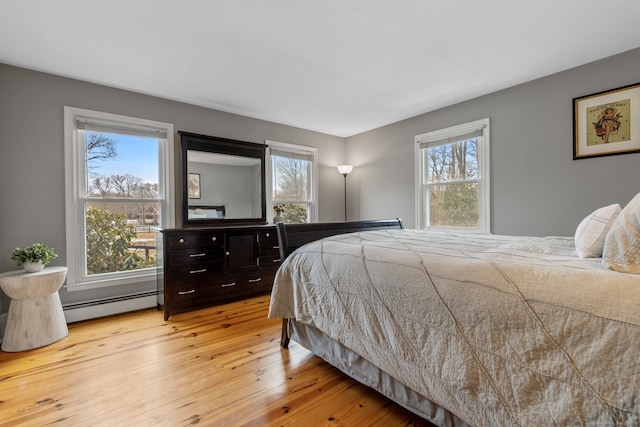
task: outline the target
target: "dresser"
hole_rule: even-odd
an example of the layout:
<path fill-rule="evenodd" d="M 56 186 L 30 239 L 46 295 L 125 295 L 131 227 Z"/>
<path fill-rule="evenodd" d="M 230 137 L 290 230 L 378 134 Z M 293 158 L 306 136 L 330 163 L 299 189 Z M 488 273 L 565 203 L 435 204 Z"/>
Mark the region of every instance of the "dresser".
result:
<path fill-rule="evenodd" d="M 270 292 L 276 270 L 281 263 L 276 229 L 275 225 L 255 225 L 249 226 L 206 227 L 166 229 L 159 231 L 161 246 L 158 252 L 158 307 L 163 309 L 165 321 L 174 313 L 183 312 Z"/>

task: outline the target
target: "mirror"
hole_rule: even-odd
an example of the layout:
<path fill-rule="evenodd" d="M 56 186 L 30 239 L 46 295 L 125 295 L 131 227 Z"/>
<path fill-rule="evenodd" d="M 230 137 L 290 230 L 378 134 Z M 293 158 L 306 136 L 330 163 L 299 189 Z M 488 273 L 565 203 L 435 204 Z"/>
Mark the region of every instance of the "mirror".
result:
<path fill-rule="evenodd" d="M 266 224 L 265 169 L 265 146 L 260 144 L 195 134 L 180 131 L 181 141 L 182 179 L 182 226 L 236 224 Z"/>

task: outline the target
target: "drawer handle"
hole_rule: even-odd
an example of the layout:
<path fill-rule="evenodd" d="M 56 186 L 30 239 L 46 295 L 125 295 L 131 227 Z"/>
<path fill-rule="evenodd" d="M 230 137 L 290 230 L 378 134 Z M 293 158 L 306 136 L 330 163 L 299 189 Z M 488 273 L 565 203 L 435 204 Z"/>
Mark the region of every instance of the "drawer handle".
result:
<path fill-rule="evenodd" d="M 248 280 L 249 283 L 253 283 L 261 281 L 262 279 L 260 276 L 259 278 L 251 279 Z"/>
<path fill-rule="evenodd" d="M 195 289 L 191 289 L 193 290 L 185 291 L 180 291 L 179 290 L 178 295 L 185 295 L 195 293 Z"/>
<path fill-rule="evenodd" d="M 271 248 L 275 249 L 279 249 L 281 247 L 279 246 L 274 246 Z"/>
<path fill-rule="evenodd" d="M 196 254 L 190 254 L 189 257 L 201 257 L 206 256 L 206 253 L 200 253 Z"/>
<path fill-rule="evenodd" d="M 213 241 L 217 241 L 217 237 L 215 236 L 214 236 L 210 239 Z"/>
<path fill-rule="evenodd" d="M 204 269 L 192 270 L 191 269 L 190 274 L 193 274 L 202 273 L 207 271 L 205 267 Z"/>
<path fill-rule="evenodd" d="M 276 263 L 281 262 L 281 258 L 276 259 L 272 260 L 272 262 Z"/>
<path fill-rule="evenodd" d="M 234 281 L 233 283 L 225 284 L 221 285 L 221 287 L 231 287 L 236 285 L 236 284 Z"/>
<path fill-rule="evenodd" d="M 184 243 L 186 241 L 182 238 L 180 238 L 179 241 L 180 244 Z"/>

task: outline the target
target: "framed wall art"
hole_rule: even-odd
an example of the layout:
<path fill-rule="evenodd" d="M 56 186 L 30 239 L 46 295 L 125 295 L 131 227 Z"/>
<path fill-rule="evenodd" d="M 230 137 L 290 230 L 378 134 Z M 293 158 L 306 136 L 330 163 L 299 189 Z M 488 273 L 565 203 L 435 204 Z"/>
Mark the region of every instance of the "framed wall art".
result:
<path fill-rule="evenodd" d="M 574 160 L 578 159 L 629 153 L 640 151 L 640 83 L 623 87 L 580 97 L 573 99 L 574 127 Z"/>
<path fill-rule="evenodd" d="M 201 197 L 200 178 L 200 174 L 196 173 L 188 173 L 188 199 L 200 199 Z"/>

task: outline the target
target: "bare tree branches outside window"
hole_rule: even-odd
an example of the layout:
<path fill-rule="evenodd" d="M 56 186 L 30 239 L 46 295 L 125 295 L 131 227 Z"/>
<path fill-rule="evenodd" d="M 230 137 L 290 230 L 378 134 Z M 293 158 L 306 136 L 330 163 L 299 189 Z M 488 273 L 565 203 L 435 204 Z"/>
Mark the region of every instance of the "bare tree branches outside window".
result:
<path fill-rule="evenodd" d="M 426 156 L 428 176 L 429 200 L 429 224 L 436 227 L 440 226 L 449 227 L 477 227 L 479 222 L 478 171 L 478 138 L 464 141 L 429 147 Z"/>
<path fill-rule="evenodd" d="M 101 133 L 89 132 L 87 136 L 86 149 L 87 156 L 86 157 L 89 168 L 94 168 L 98 166 L 94 162 L 97 161 L 112 159 L 117 157 L 116 143 L 113 139 L 106 135 Z"/>

